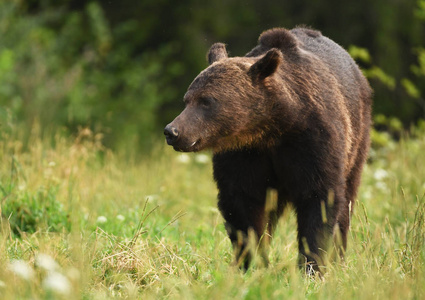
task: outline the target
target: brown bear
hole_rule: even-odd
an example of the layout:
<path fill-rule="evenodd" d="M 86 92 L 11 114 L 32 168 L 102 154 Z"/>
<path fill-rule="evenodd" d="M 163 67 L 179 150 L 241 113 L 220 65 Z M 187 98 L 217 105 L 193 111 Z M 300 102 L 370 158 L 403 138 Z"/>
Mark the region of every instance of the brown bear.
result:
<path fill-rule="evenodd" d="M 249 232 L 254 232 L 257 242 L 272 234 L 277 221 L 287 204 L 291 203 L 296 212 L 300 261 L 309 271 L 318 270 L 325 262 L 326 253 L 331 245 L 337 245 L 340 255 L 345 252 L 350 221 L 350 210 L 355 200 L 360 181 L 362 169 L 367 157 L 369 146 L 369 132 L 371 124 L 371 88 L 354 61 L 344 49 L 318 31 L 300 27 L 291 30 L 276 28 L 263 32 L 259 38 L 258 45 L 243 57 L 228 57 L 224 43 L 213 44 L 208 53 L 209 66 L 194 79 L 184 97 L 185 110 L 165 127 L 166 142 L 178 151 L 192 152 L 209 148 L 213 150 L 214 178 L 218 187 L 218 206 L 225 221 L 226 229 L 235 249 L 237 262 L 247 269 L 251 259 L 248 243 Z M 271 210 L 267 204 L 268 194 L 275 195 L 275 204 Z"/>

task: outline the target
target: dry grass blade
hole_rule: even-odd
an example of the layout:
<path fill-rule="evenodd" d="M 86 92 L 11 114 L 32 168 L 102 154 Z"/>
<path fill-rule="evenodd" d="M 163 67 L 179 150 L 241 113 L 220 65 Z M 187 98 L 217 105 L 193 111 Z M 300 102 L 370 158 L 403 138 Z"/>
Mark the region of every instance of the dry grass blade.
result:
<path fill-rule="evenodd" d="M 149 200 L 149 198 L 147 198 L 142 212 L 142 218 L 144 216 L 144 217 L 139 223 L 138 227 L 133 237 L 129 243 L 129 247 L 132 248 L 136 242 L 139 236 L 143 233 L 142 230 L 144 224 L 146 220 L 159 206 L 159 205 L 156 206 L 145 215 L 145 216 L 143 215 L 145 214 L 147 205 Z"/>
<path fill-rule="evenodd" d="M 180 210 L 175 216 L 173 216 L 172 220 L 169 222 L 168 222 L 166 226 L 164 226 L 158 234 L 159 235 L 169 226 L 188 213 L 184 212 L 183 214 Z"/>

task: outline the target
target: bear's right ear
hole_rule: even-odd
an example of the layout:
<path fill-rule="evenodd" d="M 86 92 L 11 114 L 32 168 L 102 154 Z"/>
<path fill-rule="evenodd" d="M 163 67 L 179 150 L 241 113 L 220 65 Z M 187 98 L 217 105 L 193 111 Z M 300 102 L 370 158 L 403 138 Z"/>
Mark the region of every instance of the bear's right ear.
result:
<path fill-rule="evenodd" d="M 273 48 L 267 52 L 264 56 L 252 65 L 249 70 L 249 74 L 255 79 L 263 80 L 268 77 L 273 75 L 279 66 L 283 58 L 283 56 L 280 50 Z"/>
<path fill-rule="evenodd" d="M 221 43 L 214 43 L 209 50 L 208 55 L 207 53 L 208 62 L 210 65 L 215 62 L 226 58 L 228 57 L 225 44 Z"/>

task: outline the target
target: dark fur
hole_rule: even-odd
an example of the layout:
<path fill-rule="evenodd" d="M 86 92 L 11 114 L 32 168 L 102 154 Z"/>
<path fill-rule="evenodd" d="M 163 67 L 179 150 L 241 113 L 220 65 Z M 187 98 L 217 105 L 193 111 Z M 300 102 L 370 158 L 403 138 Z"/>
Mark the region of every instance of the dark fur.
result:
<path fill-rule="evenodd" d="M 292 203 L 297 215 L 300 262 L 316 269 L 324 263 L 324 253 L 329 249 L 333 236 L 341 254 L 345 251 L 350 220 L 349 209 L 356 197 L 362 170 L 369 148 L 369 130 L 371 123 L 371 89 L 358 67 L 345 50 L 319 32 L 304 28 L 289 30 L 279 28 L 264 32 L 259 39 L 259 44 L 244 57 L 228 58 L 224 44 L 214 44 L 208 55 L 210 66 L 198 75 L 185 94 L 186 109 L 166 127 L 167 141 L 180 151 L 197 151 L 207 148 L 214 149 L 213 163 L 215 179 L 219 190 L 219 208 L 225 220 L 228 233 L 237 253 L 237 260 L 243 260 L 245 266 L 249 265 L 250 255 L 246 250 L 249 230 L 253 230 L 258 241 L 267 231 L 270 235 L 287 203 Z M 266 195 L 269 189 L 276 190 L 278 195 L 277 206 L 271 211 L 266 212 Z"/>

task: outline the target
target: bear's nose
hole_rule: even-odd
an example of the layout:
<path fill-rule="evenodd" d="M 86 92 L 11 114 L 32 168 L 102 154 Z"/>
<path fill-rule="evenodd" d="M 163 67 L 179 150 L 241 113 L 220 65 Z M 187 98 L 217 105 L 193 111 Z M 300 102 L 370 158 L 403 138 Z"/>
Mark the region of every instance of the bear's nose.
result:
<path fill-rule="evenodd" d="M 173 145 L 174 143 L 177 139 L 179 135 L 179 134 L 178 130 L 174 127 L 169 125 L 167 125 L 164 130 L 164 135 L 166 136 L 166 140 L 168 145 Z"/>

